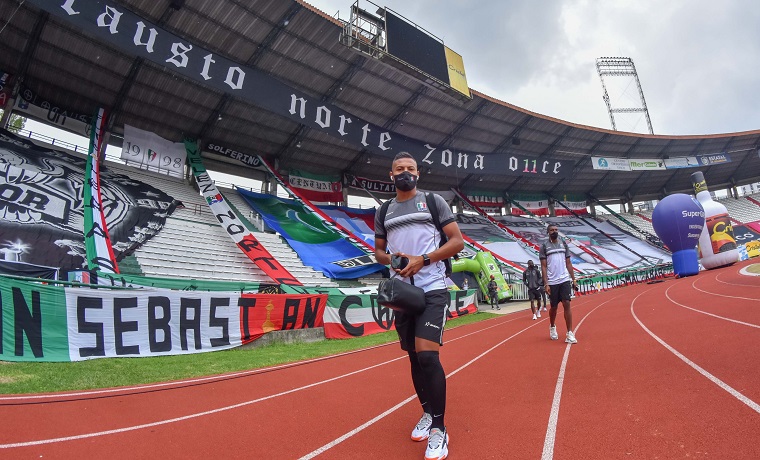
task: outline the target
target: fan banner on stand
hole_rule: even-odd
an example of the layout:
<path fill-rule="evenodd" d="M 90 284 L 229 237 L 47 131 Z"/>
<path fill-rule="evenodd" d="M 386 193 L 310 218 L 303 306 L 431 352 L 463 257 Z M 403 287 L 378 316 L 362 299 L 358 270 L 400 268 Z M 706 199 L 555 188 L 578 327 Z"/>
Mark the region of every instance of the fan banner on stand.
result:
<path fill-rule="evenodd" d="M 565 207 L 559 206 L 555 206 L 555 216 L 565 216 L 572 215 L 572 212 L 579 215 L 584 215 L 588 214 L 587 203 L 586 199 L 581 195 L 572 195 L 567 194 L 555 198 L 559 199 L 565 206 Z M 569 210 L 564 208 L 569 208 Z"/>
<path fill-rule="evenodd" d="M 183 178 L 186 154 L 184 144 L 180 142 L 171 142 L 151 132 L 142 130 L 125 124 L 124 131 L 124 137 L 121 155 L 121 159 L 128 165 L 151 171 Z"/>
<path fill-rule="evenodd" d="M 336 202 L 343 202 L 343 195 L 342 184 L 340 180 L 332 177 L 315 175 L 299 171 L 291 171 L 288 177 L 288 181 L 290 186 L 298 191 L 301 196 L 309 201 L 321 203 Z"/>
<path fill-rule="evenodd" d="M 613 237 L 615 242 L 577 218 L 562 217 L 560 218 L 544 218 L 544 222 L 557 224 L 561 233 L 571 239 L 568 243 L 574 267 L 584 273 L 596 273 L 610 270 L 609 266 L 600 260 L 606 260 L 620 268 L 670 262 L 670 255 L 607 223 L 594 223 L 600 230 Z M 482 216 L 477 216 L 458 214 L 457 219 L 460 228 L 464 234 L 498 256 L 517 263 L 525 267 L 529 259 L 538 265 L 537 255 L 528 251 L 519 243 L 508 238 L 507 234 L 498 230 Z M 506 216 L 495 218 L 499 222 L 531 243 L 540 246 L 548 237 L 545 225 L 533 219 Z M 615 241 L 623 244 L 647 259 L 643 260 L 622 249 Z M 593 251 L 599 258 L 592 257 L 587 252 L 580 249 L 578 245 L 583 245 L 587 251 Z"/>
<path fill-rule="evenodd" d="M 348 294 L 331 294 L 328 300 L 328 305 L 325 310 L 324 321 L 325 336 L 329 339 L 342 339 L 365 336 L 395 329 L 394 322 L 395 315 L 393 310 L 376 303 L 377 294 L 375 289 L 371 295 Z M 447 318 L 454 318 L 477 312 L 477 308 L 475 304 L 475 291 L 456 291 L 449 291 L 450 299 Z"/>
<path fill-rule="evenodd" d="M 343 279 L 356 279 L 379 271 L 386 268 L 367 259 L 365 252 L 344 239 L 335 231 L 323 224 L 322 220 L 296 201 L 239 189 L 239 193 L 252 208 L 260 215 L 267 225 L 280 234 L 296 252 L 305 264 L 321 272 L 330 278 Z"/>
<path fill-rule="evenodd" d="M 14 111 L 22 112 L 26 116 L 54 125 L 61 129 L 75 133 L 86 138 L 90 138 L 90 129 L 92 125 L 92 115 L 79 113 L 60 107 L 55 103 L 44 98 L 24 84 L 22 84 L 14 105 Z"/>
<path fill-rule="evenodd" d="M 245 255 L 268 276 L 277 283 L 297 285 L 303 284 L 296 278 L 273 256 L 266 249 L 245 226 L 229 206 L 206 171 L 196 142 L 187 140 L 185 144 L 188 160 L 197 184 L 211 211 L 218 221 L 220 225 Z"/>
<path fill-rule="evenodd" d="M 160 356 L 209 352 L 237 347 L 255 340 L 268 332 L 278 330 L 322 328 L 327 295 L 318 293 L 302 294 L 242 294 L 235 292 L 182 291 L 152 288 L 131 289 L 85 288 L 61 287 L 17 280 L 0 276 L 0 300 L 4 308 L 0 312 L 4 332 L 0 342 L 0 360 L 50 362 L 78 361 L 99 358 Z"/>
<path fill-rule="evenodd" d="M 105 218 L 101 192 L 100 156 L 103 146 L 104 127 L 106 122 L 106 114 L 104 109 L 99 109 L 90 131 L 90 139 L 85 176 L 84 195 L 84 228 L 85 244 L 89 271 L 100 271 L 106 273 L 119 273 L 108 231 L 107 223 Z"/>
<path fill-rule="evenodd" d="M 8 131 L 0 130 L 0 236 L 0 258 L 10 261 L 57 268 L 64 271 L 87 269 L 85 238 L 83 233 L 85 176 L 87 163 L 84 158 L 37 145 Z M 130 253 L 162 229 L 166 219 L 175 209 L 177 202 L 163 191 L 110 169 L 105 164 L 100 173 L 100 193 L 102 210 L 114 252 L 115 260 L 120 260 L 125 253 Z"/>
<path fill-rule="evenodd" d="M 366 191 L 372 193 L 391 195 L 395 195 L 396 191 L 394 183 L 369 179 L 352 175 L 353 174 L 345 174 L 345 182 L 349 188 Z"/>
<path fill-rule="evenodd" d="M 354 235 L 360 238 L 374 248 L 374 222 L 375 208 L 363 209 L 353 208 L 342 206 L 336 206 L 322 205 L 319 209 L 344 228 L 348 229 Z"/>
<path fill-rule="evenodd" d="M 521 216 L 527 213 L 522 209 L 520 207 L 524 208 L 535 216 L 548 216 L 549 214 L 548 198 L 542 195 L 517 195 L 510 198 L 514 202 L 520 206 L 512 206 L 512 215 Z"/>
<path fill-rule="evenodd" d="M 454 151 L 424 140 L 410 138 L 369 122 L 336 106 L 286 84 L 265 71 L 234 61 L 174 34 L 167 29 L 142 17 L 120 4 L 109 5 L 100 1 L 78 2 L 71 1 L 27 0 L 27 2 L 68 22 L 83 33 L 131 55 L 146 59 L 165 69 L 218 91 L 249 102 L 293 122 L 310 128 L 313 132 L 333 136 L 359 149 L 363 149 L 389 160 L 402 151 L 410 152 L 419 164 L 462 177 L 467 174 L 482 174 L 554 179 L 571 177 L 576 162 L 566 158 L 537 158 L 518 153 L 505 153 Z M 212 22 L 202 23 L 199 27 L 217 27 Z M 131 30 L 137 33 L 116 33 L 121 30 Z M 451 139 L 450 145 L 459 144 L 458 139 Z"/>

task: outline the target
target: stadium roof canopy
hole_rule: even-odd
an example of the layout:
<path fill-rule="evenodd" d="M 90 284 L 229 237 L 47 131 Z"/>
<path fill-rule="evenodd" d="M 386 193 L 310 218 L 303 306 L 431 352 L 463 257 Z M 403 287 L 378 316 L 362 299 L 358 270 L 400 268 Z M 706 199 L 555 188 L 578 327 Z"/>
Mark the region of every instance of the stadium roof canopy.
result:
<path fill-rule="evenodd" d="M 455 99 L 409 75 L 338 43 L 343 23 L 299 0 L 160 0 L 78 1 L 46 0 L 60 9 L 68 3 L 75 9 L 95 4 L 104 12 L 107 6 L 143 17 L 147 26 L 174 34 L 187 43 L 211 51 L 216 62 L 227 59 L 295 89 L 313 99 L 400 135 L 456 152 L 517 155 L 542 161 L 573 161 L 575 169 L 564 177 L 492 174 L 493 167 L 475 173 L 435 166 L 424 168 L 421 187 L 435 191 L 457 186 L 467 192 L 587 194 L 603 200 L 639 200 L 659 198 L 672 192 L 691 192 L 690 168 L 649 171 L 610 171 L 592 169 L 591 157 L 654 159 L 728 153 L 732 162 L 702 166 L 709 188 L 714 189 L 760 181 L 760 131 L 688 136 L 639 135 L 589 127 L 533 113 L 472 90 L 472 100 Z M 186 136 L 198 138 L 241 152 L 276 159 L 281 172 L 293 169 L 324 175 L 348 172 L 360 177 L 387 181 L 390 160 L 346 141 L 338 135 L 320 130 L 196 78 L 190 78 L 172 65 L 148 59 L 104 39 L 66 18 L 39 9 L 40 1 L 0 0 L 2 31 L 0 35 L 0 72 L 22 77 L 24 86 L 69 113 L 91 114 L 99 107 L 110 108 L 112 132 L 121 133 L 125 123 L 176 141 Z M 260 177 L 261 172 L 247 171 L 238 163 L 220 155 L 203 154 L 208 158 L 218 158 L 207 167 L 243 176 Z M 135 23 L 119 26 L 124 39 L 131 42 Z M 346 0 L 346 10 L 354 2 Z"/>

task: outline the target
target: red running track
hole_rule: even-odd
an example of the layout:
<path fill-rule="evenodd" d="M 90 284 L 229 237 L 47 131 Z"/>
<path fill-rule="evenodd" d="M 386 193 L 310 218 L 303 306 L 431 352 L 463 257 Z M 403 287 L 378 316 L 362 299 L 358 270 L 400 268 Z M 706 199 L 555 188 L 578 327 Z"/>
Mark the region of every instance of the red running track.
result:
<path fill-rule="evenodd" d="M 527 311 L 448 330 L 441 356 L 448 376 L 447 424 L 451 437 L 449 458 L 570 459 L 755 459 L 760 458 L 760 380 L 756 357 L 760 333 L 760 278 L 738 273 L 747 262 L 682 279 L 619 289 L 573 300 L 573 311 L 579 343 L 571 346 L 548 338 L 548 318 L 533 322 Z M 161 458 L 352 459 L 356 458 L 423 459 L 425 443 L 413 443 L 408 437 L 421 412 L 410 381 L 407 356 L 394 344 L 295 365 L 157 385 L 52 395 L 0 396 L 0 458 L 81 458 L 146 459 Z M 557 321 L 561 338 L 565 332 L 564 321 Z"/>

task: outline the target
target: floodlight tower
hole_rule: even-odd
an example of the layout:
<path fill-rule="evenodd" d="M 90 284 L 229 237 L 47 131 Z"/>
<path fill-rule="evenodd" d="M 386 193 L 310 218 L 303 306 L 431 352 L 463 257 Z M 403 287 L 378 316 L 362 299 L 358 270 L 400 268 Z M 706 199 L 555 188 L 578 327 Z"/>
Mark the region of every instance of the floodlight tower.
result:
<path fill-rule="evenodd" d="M 650 118 L 641 85 L 632 59 L 625 57 L 602 57 L 596 59 L 596 63 L 597 71 L 601 80 L 604 92 L 603 98 L 607 106 L 613 130 L 617 130 L 614 113 L 644 113 L 649 133 L 654 134 Z M 633 107 L 614 107 L 612 106 L 605 81 L 605 77 L 633 77 L 638 89 L 639 99 L 640 105 Z"/>

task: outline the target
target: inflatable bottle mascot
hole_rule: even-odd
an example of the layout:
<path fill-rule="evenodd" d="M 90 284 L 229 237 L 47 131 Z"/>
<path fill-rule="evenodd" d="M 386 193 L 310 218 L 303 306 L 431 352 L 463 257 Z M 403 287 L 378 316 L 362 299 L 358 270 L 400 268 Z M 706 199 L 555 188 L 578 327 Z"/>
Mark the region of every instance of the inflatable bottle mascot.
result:
<path fill-rule="evenodd" d="M 693 185 L 696 198 L 702 206 L 705 212 L 705 224 L 699 239 L 700 262 L 705 269 L 710 269 L 733 264 L 737 262 L 739 258 L 738 248 L 734 237 L 732 224 L 725 206 L 713 200 L 707 188 L 703 173 L 698 171 L 691 175 Z"/>

